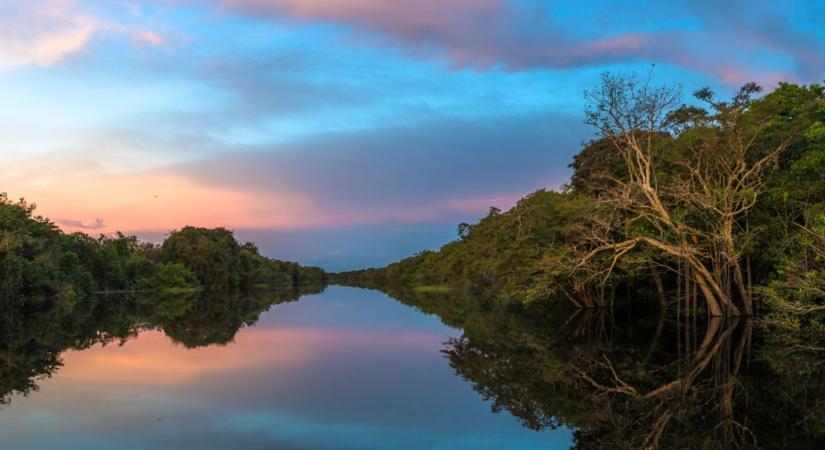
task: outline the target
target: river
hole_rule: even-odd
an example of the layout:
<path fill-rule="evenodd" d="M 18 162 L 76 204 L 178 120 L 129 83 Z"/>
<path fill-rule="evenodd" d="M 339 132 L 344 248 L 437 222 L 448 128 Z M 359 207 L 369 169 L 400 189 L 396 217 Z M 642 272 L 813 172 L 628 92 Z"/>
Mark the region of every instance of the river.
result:
<path fill-rule="evenodd" d="M 443 351 L 448 340 L 461 337 L 463 331 L 444 325 L 440 319 L 403 304 L 377 291 L 333 286 L 318 294 L 303 296 L 297 301 L 273 305 L 252 325 L 242 327 L 228 344 L 184 345 L 168 336 L 162 329 L 147 327 L 128 339 L 63 351 L 50 377 L 33 374 L 38 389 L 10 395 L 0 413 L 3 448 L 48 450 L 147 449 L 567 449 L 573 442 L 571 429 L 562 427 L 531 431 L 507 411 L 493 412 L 492 402 L 475 391 L 471 383 L 457 375 Z"/>

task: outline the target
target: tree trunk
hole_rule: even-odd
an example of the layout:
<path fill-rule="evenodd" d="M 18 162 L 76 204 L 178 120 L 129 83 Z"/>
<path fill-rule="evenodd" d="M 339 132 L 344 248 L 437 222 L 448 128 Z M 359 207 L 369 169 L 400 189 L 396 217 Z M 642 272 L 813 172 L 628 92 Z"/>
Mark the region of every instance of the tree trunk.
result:
<path fill-rule="evenodd" d="M 745 314 L 748 316 L 753 316 L 753 312 L 752 297 L 751 292 L 749 292 L 740 266 L 738 263 L 734 265 L 734 274 L 735 278 L 745 310 Z"/>
<path fill-rule="evenodd" d="M 665 290 L 661 276 L 658 270 L 655 265 L 651 265 L 650 270 L 656 287 L 660 305 L 664 308 L 667 306 L 667 302 Z"/>
<path fill-rule="evenodd" d="M 693 270 L 695 279 L 707 300 L 710 315 L 714 317 L 723 316 L 726 312 L 732 316 L 740 316 L 741 314 L 739 310 L 719 284 L 717 283 L 712 274 L 699 260 L 692 256 L 686 257 Z M 721 308 L 724 307 L 724 312 Z"/>
<path fill-rule="evenodd" d="M 720 317 L 724 315 L 720 305 L 715 295 L 702 276 L 697 273 L 694 277 L 694 279 L 702 291 L 708 306 L 708 314 L 712 317 Z"/>

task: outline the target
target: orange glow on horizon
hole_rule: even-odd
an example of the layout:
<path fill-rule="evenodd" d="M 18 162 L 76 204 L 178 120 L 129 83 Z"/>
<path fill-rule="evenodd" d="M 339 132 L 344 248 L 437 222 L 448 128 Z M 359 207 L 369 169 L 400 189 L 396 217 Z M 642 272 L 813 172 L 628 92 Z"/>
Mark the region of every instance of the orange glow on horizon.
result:
<path fill-rule="evenodd" d="M 411 224 L 430 222 L 455 213 L 466 214 L 484 213 L 492 205 L 507 208 L 526 193 L 486 196 L 450 198 L 416 206 L 400 203 L 389 207 L 380 205 L 365 209 L 333 209 L 307 195 L 295 192 L 260 192 L 199 184 L 185 177 L 164 170 L 131 173 L 99 175 L 89 174 L 72 174 L 60 179 L 31 177 L 26 183 L 14 178 L 1 184 L 18 187 L 8 193 L 12 198 L 23 197 L 38 205 L 37 213 L 47 217 L 67 232 L 81 231 L 93 235 L 115 233 L 165 232 L 186 226 L 221 227 L 232 229 L 305 229 L 394 223 Z"/>
<path fill-rule="evenodd" d="M 188 225 L 210 227 L 222 226 L 244 228 L 270 227 L 275 228 L 292 228 L 307 225 L 306 216 L 313 210 L 310 199 L 297 194 L 263 195 L 220 187 L 203 186 L 173 174 L 157 173 L 93 176 L 70 176 L 60 180 L 58 187 L 52 182 L 33 184 L 20 189 L 27 199 L 38 205 L 38 213 L 48 217 L 67 231 L 84 231 L 90 234 L 145 231 L 167 231 Z M 105 225 L 98 227 L 85 227 L 64 223 L 70 221 L 86 224 L 94 223 L 99 217 Z"/>

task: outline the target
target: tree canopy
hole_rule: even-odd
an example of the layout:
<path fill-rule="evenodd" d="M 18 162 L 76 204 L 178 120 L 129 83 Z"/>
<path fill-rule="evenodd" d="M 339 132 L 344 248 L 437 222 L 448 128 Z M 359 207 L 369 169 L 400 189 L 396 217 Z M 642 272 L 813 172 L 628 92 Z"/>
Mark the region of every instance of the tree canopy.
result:
<path fill-rule="evenodd" d="M 23 200 L 15 202 L 0 193 L 0 296 L 17 301 L 74 303 L 97 293 L 113 292 L 203 290 L 210 292 L 237 293 L 263 289 L 288 289 L 326 283 L 326 273 L 321 269 L 265 258 L 252 243 L 239 244 L 230 230 L 222 228 L 211 229 L 190 227 L 171 232 L 162 245 L 141 242 L 135 237 L 118 234 L 94 238 L 82 233 L 66 234 L 44 217 L 35 214 L 35 206 Z"/>

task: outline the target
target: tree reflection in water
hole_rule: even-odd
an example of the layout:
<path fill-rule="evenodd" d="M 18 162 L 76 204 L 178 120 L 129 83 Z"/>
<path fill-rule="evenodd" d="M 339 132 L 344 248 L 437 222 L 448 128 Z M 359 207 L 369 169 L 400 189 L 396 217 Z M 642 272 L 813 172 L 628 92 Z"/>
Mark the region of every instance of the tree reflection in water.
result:
<path fill-rule="evenodd" d="M 185 291 L 141 296 L 99 296 L 76 303 L 62 299 L 41 300 L 0 298 L 0 404 L 8 403 L 14 395 L 27 395 L 37 390 L 37 382 L 54 374 L 62 366 L 60 354 L 68 350 L 84 350 L 94 345 L 123 344 L 144 330 L 160 330 L 175 342 L 190 348 L 229 344 L 241 328 L 254 324 L 262 313 L 275 304 L 296 300 L 303 295 L 321 292 L 323 287 L 309 287 L 301 289 L 242 296 Z"/>
<path fill-rule="evenodd" d="M 510 413 L 526 427 L 537 430 L 565 426 L 573 429 L 577 449 L 615 448 L 825 448 L 825 332 L 812 317 L 794 329 L 746 319 L 699 319 L 696 314 L 633 316 L 630 311 L 573 311 L 544 303 L 525 306 L 445 292 L 385 288 L 392 297 L 427 314 L 437 314 L 446 325 L 463 330 L 461 337 L 446 341 L 443 353 L 458 375 L 469 381 L 480 395 L 491 402 L 493 411 Z M 295 300 L 312 290 L 244 297 L 176 293 L 152 298 L 102 297 L 76 304 L 66 301 L 0 301 L 0 399 L 5 403 L 15 394 L 26 395 L 37 389 L 37 381 L 55 373 L 61 365 L 60 354 L 68 349 L 81 350 L 97 344 L 123 344 L 143 330 L 159 330 L 188 348 L 229 343 L 240 329 L 256 322 L 261 313 L 277 303 Z"/>
<path fill-rule="evenodd" d="M 653 317 L 632 317 L 629 312 L 568 311 L 540 305 L 523 308 L 476 299 L 393 289 L 391 295 L 427 313 L 438 314 L 446 324 L 463 329 L 463 336 L 446 342 L 443 352 L 458 375 L 472 383 L 476 391 L 491 402 L 495 412 L 507 411 L 520 420 L 525 427 L 540 429 L 567 426 L 575 430 L 576 449 L 667 448 L 825 448 L 825 367 L 823 363 L 825 335 L 812 329 L 792 331 L 749 319 L 700 319 L 694 314 L 673 316 L 663 312 Z"/>

